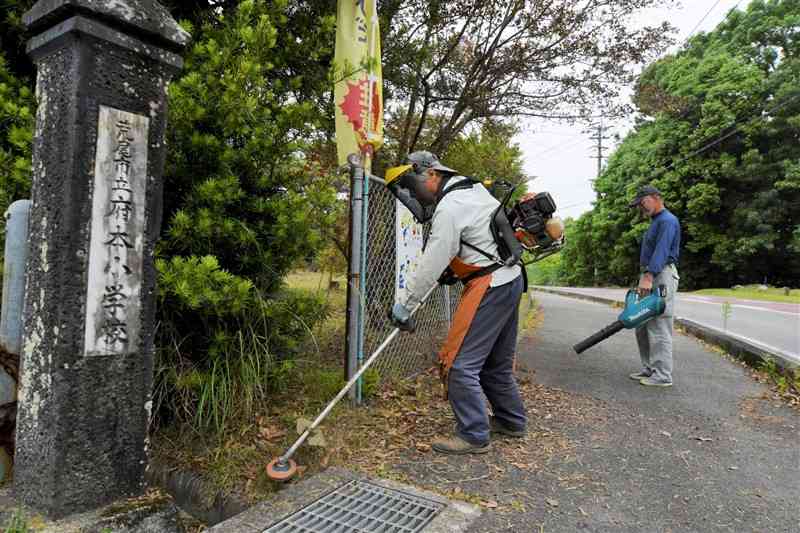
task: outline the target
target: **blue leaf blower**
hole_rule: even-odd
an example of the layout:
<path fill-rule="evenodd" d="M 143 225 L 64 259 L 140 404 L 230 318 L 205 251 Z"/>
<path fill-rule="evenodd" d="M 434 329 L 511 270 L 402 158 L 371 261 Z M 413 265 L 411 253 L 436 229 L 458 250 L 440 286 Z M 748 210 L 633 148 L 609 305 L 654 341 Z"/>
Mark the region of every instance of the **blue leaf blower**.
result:
<path fill-rule="evenodd" d="M 666 294 L 666 287 L 662 284 L 657 290 L 653 290 L 648 296 L 640 298 L 638 292 L 634 289 L 627 291 L 624 308 L 616 321 L 585 339 L 575 345 L 573 349 L 578 354 L 624 329 L 633 329 L 662 314 L 666 306 L 665 298 Z"/>

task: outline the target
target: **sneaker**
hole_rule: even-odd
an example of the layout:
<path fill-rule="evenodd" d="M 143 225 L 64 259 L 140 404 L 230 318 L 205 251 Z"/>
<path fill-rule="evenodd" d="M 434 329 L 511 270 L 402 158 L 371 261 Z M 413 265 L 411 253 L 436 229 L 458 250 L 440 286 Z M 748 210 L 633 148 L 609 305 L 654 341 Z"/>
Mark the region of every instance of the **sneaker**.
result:
<path fill-rule="evenodd" d="M 526 429 L 518 430 L 514 430 L 509 428 L 503 424 L 493 416 L 490 416 L 489 419 L 490 425 L 490 429 L 491 433 L 495 433 L 516 438 L 523 438 L 526 434 Z"/>
<path fill-rule="evenodd" d="M 648 369 L 645 368 L 638 372 L 633 373 L 629 375 L 630 379 L 637 381 L 639 381 L 644 378 L 649 378 L 652 374 L 652 370 Z"/>
<path fill-rule="evenodd" d="M 441 453 L 454 455 L 475 454 L 482 454 L 490 451 L 490 443 L 483 445 L 475 445 L 468 442 L 458 436 L 454 436 L 449 438 L 442 438 L 434 440 L 431 445 L 432 449 Z"/>
<path fill-rule="evenodd" d="M 671 380 L 665 380 L 652 377 L 642 378 L 639 382 L 641 385 L 659 387 L 671 387 L 673 384 Z"/>

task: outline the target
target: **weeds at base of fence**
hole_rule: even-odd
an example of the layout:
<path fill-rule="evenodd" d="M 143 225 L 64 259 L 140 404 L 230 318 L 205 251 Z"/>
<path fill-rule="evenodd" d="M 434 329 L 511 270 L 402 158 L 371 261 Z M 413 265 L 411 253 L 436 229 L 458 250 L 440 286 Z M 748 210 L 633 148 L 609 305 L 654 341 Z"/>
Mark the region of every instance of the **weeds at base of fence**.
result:
<path fill-rule="evenodd" d="M 322 364 L 318 361 L 302 360 L 276 365 L 282 377 L 281 388 L 270 394 L 269 401 L 255 407 L 254 412 L 246 416 L 240 411 L 228 418 L 224 427 L 219 431 L 198 431 L 187 425 L 162 428 L 152 439 L 153 455 L 163 462 L 179 469 L 199 474 L 212 493 L 241 493 L 248 501 L 258 501 L 281 487 L 266 477 L 264 468 L 269 460 L 285 452 L 298 436 L 297 423 L 300 419 L 313 420 L 346 383 L 340 366 Z M 309 441 L 297 451 L 294 457 L 303 470 L 315 471 L 326 466 L 336 452 L 333 444 L 339 441 L 338 433 L 347 431 L 349 416 L 364 416 L 368 409 L 352 407 L 345 398 L 334 408 L 315 433 L 324 435 L 323 445 L 315 445 Z M 368 405 L 383 385 L 379 372 L 371 368 L 364 373 L 363 398 Z"/>

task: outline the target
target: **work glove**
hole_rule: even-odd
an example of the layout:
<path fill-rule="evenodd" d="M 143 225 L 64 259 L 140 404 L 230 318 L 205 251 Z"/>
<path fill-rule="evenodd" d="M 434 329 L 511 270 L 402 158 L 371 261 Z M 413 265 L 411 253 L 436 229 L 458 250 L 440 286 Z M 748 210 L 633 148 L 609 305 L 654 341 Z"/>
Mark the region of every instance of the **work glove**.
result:
<path fill-rule="evenodd" d="M 389 318 L 393 325 L 404 331 L 413 332 L 415 329 L 415 322 L 409 310 L 403 305 L 399 303 L 395 303 L 389 311 Z"/>

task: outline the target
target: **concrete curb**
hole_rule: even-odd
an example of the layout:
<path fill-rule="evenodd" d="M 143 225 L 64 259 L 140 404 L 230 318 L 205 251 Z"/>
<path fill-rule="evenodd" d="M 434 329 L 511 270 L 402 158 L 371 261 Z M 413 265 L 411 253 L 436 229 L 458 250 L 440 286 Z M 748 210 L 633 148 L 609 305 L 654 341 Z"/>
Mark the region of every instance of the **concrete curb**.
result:
<path fill-rule="evenodd" d="M 753 366 L 757 366 L 769 359 L 774 360 L 777 365 L 784 369 L 794 369 L 800 367 L 800 362 L 790 354 L 754 342 L 750 340 L 683 317 L 675 317 L 675 323 L 684 329 L 688 334 L 721 348 L 733 356 L 738 358 Z M 537 291 L 610 305 L 618 307 L 622 305 L 622 300 L 585 294 L 562 289 L 557 289 L 546 287 L 536 286 L 529 289 Z"/>

